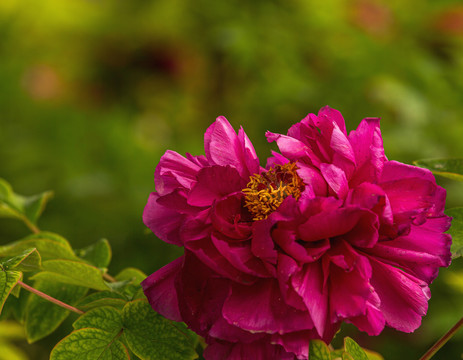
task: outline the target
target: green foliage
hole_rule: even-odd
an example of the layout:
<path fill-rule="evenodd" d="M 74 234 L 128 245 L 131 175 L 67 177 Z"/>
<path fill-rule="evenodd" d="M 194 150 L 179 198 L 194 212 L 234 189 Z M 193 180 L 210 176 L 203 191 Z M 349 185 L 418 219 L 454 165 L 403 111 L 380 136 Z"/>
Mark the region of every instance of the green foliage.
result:
<path fill-rule="evenodd" d="M 96 290 L 107 290 L 108 288 L 103 279 L 101 270 L 91 265 L 80 261 L 56 259 L 57 260 L 48 260 L 43 262 L 41 267 L 45 270 L 34 275 L 32 279 L 44 279 L 51 282 L 61 282 L 69 284 L 84 286 Z"/>
<path fill-rule="evenodd" d="M 459 208 L 453 208 L 446 211 L 447 215 L 452 217 L 452 223 L 451 227 L 448 232 L 452 235 L 452 243 L 451 250 L 453 257 L 463 256 L 463 208 L 461 207 Z"/>
<path fill-rule="evenodd" d="M 310 360 L 340 360 L 338 359 L 347 360 L 384 360 L 382 356 L 377 353 L 361 348 L 353 339 L 349 337 L 344 337 L 344 345 L 343 349 L 334 350 L 330 350 L 327 345 L 321 340 L 311 340 L 309 344 L 309 356 Z"/>
<path fill-rule="evenodd" d="M 0 360 L 27 360 L 26 354 L 18 347 L 12 342 L 14 341 L 23 340 L 25 337 L 24 330 L 22 326 L 14 322 L 10 321 L 2 321 L 0 324 Z"/>
<path fill-rule="evenodd" d="M 75 330 L 59 342 L 53 349 L 50 356 L 51 360 L 83 359 L 88 360 L 130 360 L 129 350 L 143 360 L 160 359 L 196 359 L 197 355 L 194 349 L 198 342 L 197 336 L 186 328 L 184 324 L 172 322 L 155 313 L 144 298 L 140 283 L 146 276 L 142 271 L 134 268 L 125 268 L 113 278 L 105 273 L 111 259 L 111 249 L 107 240 L 103 239 L 83 249 L 74 251 L 68 241 L 59 235 L 47 232 L 42 232 L 35 226 L 28 225 L 35 233 L 22 239 L 0 247 L 0 309 L 7 303 L 8 312 L 2 315 L 2 320 L 12 315 L 24 325 L 25 337 L 30 343 L 40 340 L 55 331 L 73 311 L 82 314 L 73 324 Z M 21 351 L 16 351 L 14 346 L 3 340 L 0 332 L 1 360 L 3 356 L 8 356 L 8 360 L 25 360 Z M 31 290 L 28 284 L 19 284 L 34 293 L 19 290 L 18 281 L 23 278 L 23 270 L 29 275 L 27 281 L 33 281 Z M 17 206 L 18 217 L 26 223 L 37 219 L 26 215 L 26 208 Z M 3 193 L 15 198 L 22 198 L 13 193 L 10 186 L 2 181 Z M 8 297 L 13 291 L 18 298 Z"/>
<path fill-rule="evenodd" d="M 327 345 L 321 340 L 311 340 L 309 344 L 309 349 L 310 359 L 313 360 L 329 360 L 331 359 L 330 355 L 330 351 Z"/>
<path fill-rule="evenodd" d="M 59 325 L 69 316 L 70 311 L 63 308 L 34 294 L 30 294 L 28 302 L 25 311 L 25 327 L 27 340 L 31 343 L 41 339 L 54 332 Z M 34 288 L 56 299 L 68 304 L 73 305 L 81 298 L 85 295 L 88 290 L 84 287 L 69 285 L 42 280 L 39 280 L 34 282 Z"/>
<path fill-rule="evenodd" d="M 110 245 L 107 239 L 101 239 L 96 242 L 85 248 L 76 251 L 76 254 L 83 259 L 87 261 L 91 264 L 99 268 L 105 268 L 110 264 L 112 254 Z"/>
<path fill-rule="evenodd" d="M 36 225 L 37 220 L 44 209 L 48 201 L 53 195 L 53 193 L 49 191 L 36 195 L 28 197 L 22 196 L 14 193 L 10 185 L 5 180 L 0 178 L 0 217 L 10 217 L 19 219 L 23 221 L 29 226 L 32 224 L 32 226 Z"/>
<path fill-rule="evenodd" d="M 114 336 L 106 331 L 94 328 L 83 328 L 73 332 L 58 343 L 53 349 L 50 356 L 50 360 L 67 360 L 71 359 L 76 360 L 129 360 L 130 358 L 127 350 L 123 344 L 118 340 L 118 336 Z"/>
<path fill-rule="evenodd" d="M 197 336 L 186 328 L 185 324 L 176 323 L 166 319 L 154 312 L 146 300 L 136 300 L 126 304 L 122 311 L 123 333 L 129 347 L 137 356 L 145 360 L 179 360 L 196 359 L 198 356 L 194 349 L 197 344 Z"/>
<path fill-rule="evenodd" d="M 18 271 L 11 270 L 5 271 L 0 269 L 0 313 L 6 301 L 12 290 L 16 285 L 18 281 L 22 280 L 22 273 Z"/>
<path fill-rule="evenodd" d="M 435 174 L 455 180 L 459 181 L 463 181 L 463 159 L 432 159 L 430 160 L 420 160 L 413 162 L 418 166 L 426 168 L 430 170 Z"/>

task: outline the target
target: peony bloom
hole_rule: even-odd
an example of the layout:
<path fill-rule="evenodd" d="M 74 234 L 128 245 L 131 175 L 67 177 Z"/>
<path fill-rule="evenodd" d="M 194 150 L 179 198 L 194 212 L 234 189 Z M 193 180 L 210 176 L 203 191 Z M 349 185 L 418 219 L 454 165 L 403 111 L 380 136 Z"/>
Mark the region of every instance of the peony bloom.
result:
<path fill-rule="evenodd" d="M 386 325 L 401 331 L 412 332 L 419 326 L 430 296 L 429 285 L 436 276 L 439 268 L 450 264 L 450 236 L 443 233 L 450 227 L 450 218 L 444 215 L 445 190 L 436 185 L 433 175 L 427 170 L 388 160 L 384 154 L 378 119 L 364 119 L 357 129 L 347 134 L 343 118 L 338 111 L 325 107 L 317 115 L 311 114 L 290 128 L 287 135 L 267 133 L 268 140 L 276 142 L 280 151 L 269 158 L 265 169 L 261 167 L 251 143 L 242 129 L 236 134 L 225 118 L 219 117 L 205 133 L 205 156 L 181 156 L 170 150 L 163 156 L 155 172 L 156 191 L 150 195 L 143 217 L 145 224 L 163 241 L 185 247 L 184 255 L 151 275 L 142 283 L 146 296 L 155 310 L 170 319 L 184 322 L 209 343 L 204 355 L 206 359 L 260 360 L 279 359 L 307 359 L 309 339 L 319 338 L 329 343 L 343 321 L 351 323 L 371 335 L 378 335 Z"/>

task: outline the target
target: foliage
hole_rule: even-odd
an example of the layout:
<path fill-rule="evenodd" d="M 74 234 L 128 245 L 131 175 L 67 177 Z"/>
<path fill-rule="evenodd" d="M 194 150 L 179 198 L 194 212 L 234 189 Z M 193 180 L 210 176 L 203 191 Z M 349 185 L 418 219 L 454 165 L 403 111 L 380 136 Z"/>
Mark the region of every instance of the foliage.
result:
<path fill-rule="evenodd" d="M 55 331 L 73 311 L 80 315 L 73 323 L 74 330 L 54 347 L 50 356 L 50 360 L 85 359 L 127 360 L 135 356 L 142 360 L 173 359 L 194 359 L 198 357 L 195 349 L 198 344 L 197 336 L 180 323 L 175 323 L 156 314 L 143 296 L 140 283 L 146 276 L 140 270 L 133 268 L 124 269 L 114 278 L 106 273 L 111 257 L 111 249 L 107 240 L 103 239 L 81 250 L 74 250 L 66 239 L 56 234 L 40 231 L 37 226 L 37 219 L 45 205 L 46 193 L 33 197 L 34 201 L 17 202 L 17 199 L 28 199 L 14 193 L 8 183 L 0 178 L 3 191 L 0 201 L 1 216 L 20 218 L 35 234 L 0 247 L 0 311 L 2 319 L 11 318 L 24 325 L 26 339 L 32 344 Z M 2 324 L 11 324 L 11 319 L 7 323 L 0 323 L 0 344 L 2 348 L 2 356 L 19 360 L 25 359 L 25 355 L 2 338 Z M 34 212 L 30 207 L 17 204 L 30 204 L 38 202 L 40 206 L 34 206 Z M 16 334 L 18 325 L 14 323 L 10 327 Z M 23 283 L 22 279 L 32 283 L 33 287 Z"/>

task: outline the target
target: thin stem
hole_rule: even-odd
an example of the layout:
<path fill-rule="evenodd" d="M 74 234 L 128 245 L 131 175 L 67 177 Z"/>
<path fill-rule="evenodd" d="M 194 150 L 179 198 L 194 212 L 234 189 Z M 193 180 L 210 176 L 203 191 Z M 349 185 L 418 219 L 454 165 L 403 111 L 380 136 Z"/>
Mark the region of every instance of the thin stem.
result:
<path fill-rule="evenodd" d="M 80 315 L 84 314 L 84 312 L 70 305 L 63 302 L 44 293 L 26 284 L 21 281 L 18 281 L 18 285 L 19 285 L 25 289 L 53 303 L 66 309 L 74 312 Z"/>
<path fill-rule="evenodd" d="M 32 232 L 36 234 L 40 232 L 40 229 L 35 225 L 31 222 L 30 221 L 26 216 L 23 216 L 22 219 L 25 224 Z"/>
<path fill-rule="evenodd" d="M 104 273 L 103 276 L 104 279 L 110 282 L 117 282 L 117 280 L 113 277 L 110 275 L 106 273 Z"/>
<path fill-rule="evenodd" d="M 463 316 L 454 326 L 435 343 L 420 359 L 421 360 L 428 360 L 451 338 L 462 326 L 463 328 Z"/>

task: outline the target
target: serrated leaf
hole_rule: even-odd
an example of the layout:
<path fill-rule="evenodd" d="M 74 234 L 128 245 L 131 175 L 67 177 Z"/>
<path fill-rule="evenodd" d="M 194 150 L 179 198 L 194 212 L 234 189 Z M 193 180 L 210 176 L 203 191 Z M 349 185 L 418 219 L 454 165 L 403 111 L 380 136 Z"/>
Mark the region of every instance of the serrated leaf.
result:
<path fill-rule="evenodd" d="M 69 315 L 70 311 L 65 309 L 34 294 L 31 294 L 25 310 L 25 327 L 27 340 L 31 343 L 41 339 L 53 332 Z M 81 298 L 85 295 L 88 289 L 83 287 L 43 281 L 36 281 L 33 286 L 36 289 L 67 304 L 73 305 Z"/>
<path fill-rule="evenodd" d="M 144 300 L 136 300 L 126 304 L 122 312 L 122 320 L 124 328 L 123 334 L 129 347 L 133 353 L 142 359 L 147 360 L 179 360 L 196 359 L 198 356 L 195 351 L 196 342 L 197 336 L 189 330 L 181 323 L 176 323 L 166 319 L 152 310 L 151 306 Z"/>
<path fill-rule="evenodd" d="M 366 354 L 362 348 L 351 338 L 349 337 L 345 337 L 344 340 L 344 345 L 345 351 L 351 355 L 353 359 L 354 360 L 368 360 L 368 358 Z"/>
<path fill-rule="evenodd" d="M 330 351 L 326 343 L 321 340 L 315 339 L 317 340 L 310 340 L 309 347 L 309 354 L 310 360 L 331 360 Z"/>
<path fill-rule="evenodd" d="M 104 306 L 93 309 L 80 316 L 73 324 L 74 329 L 76 330 L 84 328 L 94 328 L 103 330 L 115 336 L 122 330 L 122 324 L 121 311 L 113 307 L 108 306 Z"/>
<path fill-rule="evenodd" d="M 2 260 L 0 264 L 5 270 L 14 269 L 18 271 L 38 271 L 41 267 L 41 258 L 36 248 L 30 248 L 25 250 L 21 253 L 19 255 Z"/>
<path fill-rule="evenodd" d="M 435 174 L 455 180 L 459 181 L 463 181 L 463 159 L 430 159 L 428 160 L 419 160 L 414 162 L 415 165 L 426 168 L 430 170 Z"/>
<path fill-rule="evenodd" d="M 99 268 L 105 268 L 109 265 L 112 255 L 111 248 L 107 239 L 101 239 L 93 244 L 85 248 L 78 250 L 76 250 L 76 254 L 81 258 L 87 261 L 91 264 Z"/>
<path fill-rule="evenodd" d="M 453 218 L 451 228 L 447 231 L 452 237 L 452 243 L 451 248 L 452 256 L 455 258 L 463 255 L 463 207 L 457 207 L 459 208 L 454 208 L 446 210 L 445 213 Z"/>
<path fill-rule="evenodd" d="M 125 346 L 113 335 L 103 330 L 92 328 L 84 328 L 75 331 L 60 341 L 53 349 L 50 355 L 50 360 L 130 360 L 128 352 Z"/>
<path fill-rule="evenodd" d="M 47 232 L 42 232 L 40 233 L 31 235 L 23 239 L 0 247 L 0 257 L 16 256 L 17 254 L 32 248 L 36 248 L 43 260 L 56 259 L 80 260 L 74 253 L 69 243 L 65 239 L 58 235 Z"/>
<path fill-rule="evenodd" d="M 107 290 L 108 288 L 102 277 L 102 272 L 97 268 L 86 263 L 72 260 L 47 260 L 42 263 L 42 267 L 44 271 L 36 274 L 31 278 L 35 280 L 40 279 L 50 281 L 55 281 L 75 285 L 83 286 L 97 290 Z"/>
<path fill-rule="evenodd" d="M 35 225 L 39 217 L 43 211 L 47 203 L 53 195 L 53 192 L 49 191 L 43 192 L 43 193 L 31 196 L 24 196 L 14 193 L 10 184 L 8 184 L 5 180 L 0 178 L 0 217 L 8 217 L 20 219 Z"/>
<path fill-rule="evenodd" d="M 19 271 L 10 270 L 12 271 L 0 271 L 0 314 L 6 301 L 12 290 L 16 285 L 18 281 L 22 280 L 22 273 Z"/>
<path fill-rule="evenodd" d="M 121 294 L 115 292 L 109 291 L 100 291 L 102 292 L 97 292 L 90 295 L 81 300 L 78 304 L 79 309 L 86 311 L 99 306 L 111 306 L 122 309 L 125 304 L 126 304 L 127 300 L 125 296 Z"/>

